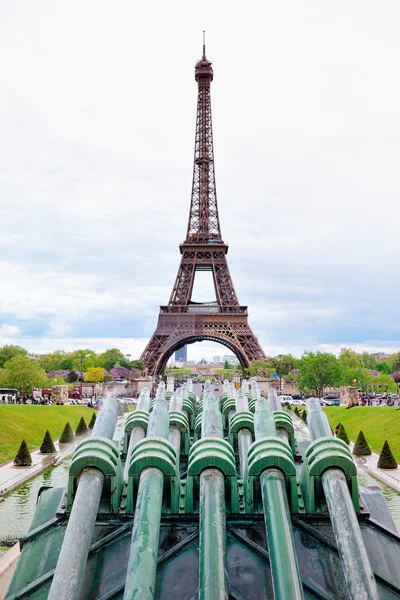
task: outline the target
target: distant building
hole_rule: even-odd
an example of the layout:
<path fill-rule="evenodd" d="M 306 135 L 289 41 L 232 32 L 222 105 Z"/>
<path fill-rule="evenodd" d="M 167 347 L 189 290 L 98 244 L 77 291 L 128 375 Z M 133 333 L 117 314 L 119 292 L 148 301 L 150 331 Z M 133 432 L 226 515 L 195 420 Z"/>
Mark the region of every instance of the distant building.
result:
<path fill-rule="evenodd" d="M 377 352 L 372 354 L 376 360 L 388 359 L 390 355 L 384 352 Z"/>
<path fill-rule="evenodd" d="M 31 352 L 27 352 L 27 357 L 34 359 L 40 359 L 45 354 L 40 354 Z"/>
<path fill-rule="evenodd" d="M 230 355 L 226 355 L 222 356 L 222 362 L 227 362 L 230 364 L 236 365 L 239 362 L 235 355 L 231 354 Z"/>
<path fill-rule="evenodd" d="M 220 363 L 221 361 L 221 356 L 214 356 L 213 358 L 213 362 L 216 363 Z"/>
<path fill-rule="evenodd" d="M 182 362 L 186 362 L 187 360 L 187 345 L 186 345 L 175 352 L 175 361 Z"/>

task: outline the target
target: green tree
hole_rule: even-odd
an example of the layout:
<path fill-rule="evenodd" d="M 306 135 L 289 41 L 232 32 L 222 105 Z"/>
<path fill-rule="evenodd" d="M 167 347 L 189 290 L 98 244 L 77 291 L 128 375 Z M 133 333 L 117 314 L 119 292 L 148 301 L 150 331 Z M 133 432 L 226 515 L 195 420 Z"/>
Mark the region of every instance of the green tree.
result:
<path fill-rule="evenodd" d="M 353 455 L 358 456 L 364 456 L 371 455 L 372 453 L 364 434 L 362 430 L 360 430 L 356 441 L 353 450 Z"/>
<path fill-rule="evenodd" d="M 67 353 L 61 350 L 57 350 L 52 353 L 44 354 L 38 361 L 46 373 L 56 370 L 61 369 L 60 365 L 62 360 L 63 360 L 68 356 Z"/>
<path fill-rule="evenodd" d="M 139 370 L 140 371 L 144 371 L 145 369 L 145 364 L 140 360 L 134 360 L 129 363 L 130 368 Z"/>
<path fill-rule="evenodd" d="M 33 360 L 21 354 L 17 354 L 5 364 L 3 382 L 4 385 L 18 389 L 21 391 L 30 393 L 34 387 L 40 388 L 48 386 L 49 381 L 44 370 L 37 360 Z"/>
<path fill-rule="evenodd" d="M 361 362 L 363 367 L 367 369 L 374 369 L 376 364 L 376 360 L 372 353 L 364 352 L 360 354 L 360 356 Z"/>
<path fill-rule="evenodd" d="M 94 413 L 92 413 L 92 416 L 90 421 L 88 425 L 89 430 L 90 429 L 93 429 L 96 421 L 96 414 Z"/>
<path fill-rule="evenodd" d="M 317 352 L 306 352 L 298 362 L 297 369 L 298 373 L 296 379 L 296 384 L 301 391 L 308 393 L 313 392 L 318 396 L 322 394 L 324 386 L 337 386 L 340 382 L 342 374 L 342 367 L 335 355 L 329 353 Z"/>
<path fill-rule="evenodd" d="M 105 373 L 104 368 L 98 367 L 92 367 L 88 368 L 84 376 L 84 381 L 89 382 L 103 382 L 104 380 Z"/>
<path fill-rule="evenodd" d="M 67 380 L 69 383 L 73 383 L 77 381 L 78 377 L 77 373 L 73 370 L 72 370 L 68 373 Z"/>
<path fill-rule="evenodd" d="M 55 447 L 50 434 L 49 430 L 46 430 L 46 431 L 40 450 L 41 453 L 48 454 L 55 453 L 56 451 Z"/>
<path fill-rule="evenodd" d="M 31 466 L 32 464 L 32 460 L 26 440 L 22 440 L 19 450 L 14 460 L 14 464 L 18 466 Z"/>
<path fill-rule="evenodd" d="M 76 429 L 75 434 L 77 437 L 80 436 L 84 435 L 88 433 L 88 428 L 85 421 L 83 417 L 81 417 L 81 418 Z"/>
<path fill-rule="evenodd" d="M 74 441 L 74 435 L 73 431 L 69 422 L 67 422 L 59 439 L 59 443 L 63 443 L 65 444 L 70 443 Z"/>
<path fill-rule="evenodd" d="M 350 440 L 347 433 L 345 428 L 343 424 L 341 423 L 338 431 L 336 437 L 342 440 L 347 444 L 349 445 L 350 444 Z"/>
<path fill-rule="evenodd" d="M 376 365 L 376 370 L 377 370 L 382 373 L 385 374 L 389 375 L 391 372 L 391 368 L 389 364 L 385 361 L 381 361 L 383 362 L 378 362 Z"/>
<path fill-rule="evenodd" d="M 224 370 L 234 369 L 234 366 L 232 365 L 226 360 L 223 367 Z"/>
<path fill-rule="evenodd" d="M 68 356 L 68 357 L 61 360 L 59 364 L 59 369 L 63 370 L 67 370 L 71 371 L 72 370 L 76 367 L 75 362 L 72 356 Z"/>
<path fill-rule="evenodd" d="M 0 368 L 4 367 L 5 364 L 16 355 L 26 355 L 27 351 L 23 348 L 19 346 L 15 345 L 6 345 L 0 348 Z"/>
<path fill-rule="evenodd" d="M 120 350 L 116 348 L 108 349 L 106 351 L 99 355 L 99 365 L 106 369 L 105 370 L 109 371 L 116 365 L 127 366 L 126 359 L 124 355 Z"/>
<path fill-rule="evenodd" d="M 339 359 L 340 363 L 345 367 L 349 367 L 353 369 L 357 369 L 363 367 L 361 356 L 351 349 L 347 348 L 342 348 L 340 352 Z"/>
<path fill-rule="evenodd" d="M 397 469 L 398 465 L 392 453 L 389 445 L 386 439 L 385 441 L 377 464 L 378 468 L 387 469 Z"/>
<path fill-rule="evenodd" d="M 80 371 L 82 365 L 82 370 L 85 371 L 90 368 L 103 365 L 99 365 L 99 357 L 93 350 L 87 349 L 78 349 L 71 354 L 74 360 L 74 364 L 76 365 L 76 369 Z"/>

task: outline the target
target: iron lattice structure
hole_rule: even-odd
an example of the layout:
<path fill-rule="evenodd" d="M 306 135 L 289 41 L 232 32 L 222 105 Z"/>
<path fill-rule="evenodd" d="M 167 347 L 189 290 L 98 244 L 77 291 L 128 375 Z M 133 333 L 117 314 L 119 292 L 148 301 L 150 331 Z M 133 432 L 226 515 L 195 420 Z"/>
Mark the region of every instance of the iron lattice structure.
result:
<path fill-rule="evenodd" d="M 195 66 L 195 76 L 198 86 L 198 93 L 192 193 L 186 240 L 180 246 L 181 260 L 178 272 L 168 305 L 161 306 L 157 327 L 141 357 L 151 375 L 162 374 L 170 355 L 185 344 L 206 340 L 218 342 L 229 348 L 238 358 L 242 367 L 247 368 L 251 360 L 264 359 L 265 355 L 248 323 L 248 308 L 239 304 L 227 263 L 228 246 L 222 239 L 218 211 L 215 177 L 211 105 L 211 82 L 213 78 L 212 63 L 206 58 L 205 45 L 203 45 L 203 57 Z M 196 271 L 212 271 L 216 301 L 208 303 L 196 303 L 192 301 L 192 295 Z"/>

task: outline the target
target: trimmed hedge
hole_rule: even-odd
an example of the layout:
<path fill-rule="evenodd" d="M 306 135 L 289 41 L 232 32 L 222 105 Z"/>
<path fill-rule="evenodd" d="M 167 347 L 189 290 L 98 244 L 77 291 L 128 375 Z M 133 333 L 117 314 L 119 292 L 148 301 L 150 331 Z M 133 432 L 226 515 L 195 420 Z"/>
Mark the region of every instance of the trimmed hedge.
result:
<path fill-rule="evenodd" d="M 364 434 L 362 430 L 360 430 L 356 441 L 353 450 L 353 455 L 358 456 L 367 456 L 372 454 L 372 452 L 368 444 Z"/>
<path fill-rule="evenodd" d="M 81 417 L 81 418 L 75 431 L 75 435 L 78 436 L 76 437 L 84 435 L 88 433 L 88 428 L 85 421 L 84 417 Z"/>
<path fill-rule="evenodd" d="M 350 444 L 350 440 L 348 436 L 345 428 L 343 424 L 340 424 L 339 430 L 338 431 L 336 437 L 343 440 L 345 443 L 349 445 Z"/>
<path fill-rule="evenodd" d="M 46 431 L 42 444 L 40 448 L 40 452 L 44 454 L 49 454 L 56 453 L 56 449 L 52 440 L 49 430 L 46 430 Z"/>
<path fill-rule="evenodd" d="M 69 422 L 67 422 L 61 435 L 59 439 L 60 444 L 61 443 L 70 443 L 74 441 L 74 435 L 73 431 Z"/>
<path fill-rule="evenodd" d="M 22 440 L 19 450 L 14 460 L 14 464 L 18 466 L 31 466 L 32 464 L 32 460 L 31 455 L 28 448 L 27 442 L 24 440 Z"/>
<path fill-rule="evenodd" d="M 397 469 L 398 465 L 392 453 L 387 440 L 385 440 L 379 459 L 377 464 L 378 468 L 387 469 Z"/>
<path fill-rule="evenodd" d="M 88 425 L 89 430 L 90 429 L 93 429 L 96 421 L 96 415 L 97 414 L 93 413 L 90 421 Z"/>

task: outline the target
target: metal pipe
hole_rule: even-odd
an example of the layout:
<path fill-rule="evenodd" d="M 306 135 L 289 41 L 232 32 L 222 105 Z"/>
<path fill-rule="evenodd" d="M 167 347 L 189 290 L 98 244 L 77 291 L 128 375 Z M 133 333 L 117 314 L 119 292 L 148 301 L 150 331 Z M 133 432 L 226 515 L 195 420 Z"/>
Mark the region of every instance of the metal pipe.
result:
<path fill-rule="evenodd" d="M 332 468 L 325 471 L 322 475 L 322 484 L 341 561 L 349 593 L 352 600 L 380 600 L 373 572 L 371 568 L 352 501 L 344 473 L 340 469 Z M 313 441 L 322 437 L 333 437 L 327 416 L 322 410 L 318 399 L 310 398 L 307 402 L 307 421 Z"/>
<path fill-rule="evenodd" d="M 140 475 L 137 500 L 129 554 L 127 573 L 125 584 L 124 600 L 153 600 L 155 596 L 157 562 L 161 516 L 164 479 L 162 471 L 156 468 L 145 468 Z M 165 386 L 162 382 L 158 388 L 153 410 L 150 415 L 147 434 L 147 438 L 156 437 L 168 438 L 169 430 L 168 404 L 165 398 Z"/>
<path fill-rule="evenodd" d="M 101 471 L 92 468 L 82 474 L 78 486 L 76 495 L 53 578 L 48 597 L 49 600 L 72 600 L 80 596 L 87 559 L 93 536 L 96 519 L 104 482 L 104 476 Z"/>
<path fill-rule="evenodd" d="M 282 406 L 281 401 L 278 397 L 278 395 L 275 389 L 271 388 L 268 392 L 268 398 L 270 402 L 271 410 L 273 411 L 282 410 Z"/>
<path fill-rule="evenodd" d="M 274 468 L 268 468 L 261 473 L 260 482 L 270 557 L 274 592 L 274 597 L 278 600 L 304 600 L 303 590 L 295 548 L 291 522 L 286 493 L 284 476 L 280 471 Z M 260 396 L 257 402 L 254 418 L 256 440 L 269 436 L 277 436 L 274 417 L 270 407 L 270 400 Z"/>
<path fill-rule="evenodd" d="M 199 567 L 200 573 L 199 600 L 228 600 L 229 596 L 226 563 L 226 530 L 224 484 L 224 476 L 218 469 L 210 468 L 203 471 L 200 476 L 200 563 Z"/>
<path fill-rule="evenodd" d="M 91 544 L 104 482 L 104 474 L 96 468 L 90 468 L 81 474 L 72 508 L 48 597 L 51 600 L 70 600 L 79 597 L 82 585 L 89 549 Z M 117 408 L 116 401 L 110 398 L 101 410 L 96 420 L 92 435 L 100 436 L 112 439 L 117 421 Z"/>
<path fill-rule="evenodd" d="M 148 468 L 141 472 L 130 549 L 124 595 L 124 600 L 153 600 L 155 593 L 156 574 L 160 528 L 164 474 L 157 468 Z"/>
<path fill-rule="evenodd" d="M 273 578 L 274 598 L 281 600 L 303 599 L 303 591 L 296 553 L 290 515 L 285 487 L 285 481 L 282 472 L 277 469 L 267 469 L 260 475 L 260 482 L 270 558 Z"/>
<path fill-rule="evenodd" d="M 240 475 L 243 480 L 245 475 L 247 463 L 247 458 L 248 452 L 253 441 L 251 431 L 247 428 L 241 428 L 238 432 L 238 447 L 239 453 Z"/>
<path fill-rule="evenodd" d="M 240 475 L 244 479 L 247 463 L 247 455 L 253 440 L 251 431 L 247 428 L 241 428 L 238 432 L 238 447 L 239 453 Z M 246 387 L 242 385 L 242 388 L 238 390 L 236 401 L 236 413 L 249 411 L 248 398 L 244 392 L 245 392 Z"/>
<path fill-rule="evenodd" d="M 134 449 L 138 442 L 145 438 L 145 430 L 141 427 L 134 427 L 131 432 L 127 454 L 126 458 L 124 476 L 126 481 L 129 469 L 130 458 Z M 147 412 L 149 411 L 150 399 L 150 390 L 146 387 L 142 389 L 139 397 L 137 405 L 137 410 Z"/>
<path fill-rule="evenodd" d="M 111 440 L 113 437 L 115 429 L 117 422 L 117 404 L 116 399 L 110 398 L 105 401 L 103 408 L 100 411 L 96 419 L 94 427 L 92 432 L 92 436 L 99 436 L 104 437 Z"/>
<path fill-rule="evenodd" d="M 207 468 L 200 475 L 200 536 L 199 547 L 200 551 L 199 574 L 199 600 L 228 600 L 229 596 L 228 587 L 226 559 L 226 526 L 225 503 L 225 485 L 223 473 L 215 468 Z M 202 438 L 211 437 L 217 437 L 223 439 L 223 432 L 222 417 L 219 407 L 219 402 L 209 389 L 204 398 L 202 418 Z"/>

